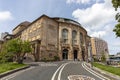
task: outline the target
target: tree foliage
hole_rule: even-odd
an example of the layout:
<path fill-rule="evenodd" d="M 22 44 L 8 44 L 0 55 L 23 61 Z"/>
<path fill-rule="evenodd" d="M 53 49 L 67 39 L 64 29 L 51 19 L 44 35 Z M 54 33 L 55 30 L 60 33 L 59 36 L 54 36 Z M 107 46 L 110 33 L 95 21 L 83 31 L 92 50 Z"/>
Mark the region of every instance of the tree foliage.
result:
<path fill-rule="evenodd" d="M 23 61 L 23 59 L 26 53 L 30 53 L 32 51 L 31 46 L 29 41 L 23 41 L 20 39 L 14 39 L 10 40 L 8 42 L 4 43 L 3 49 L 1 53 L 2 53 L 4 57 L 6 54 L 15 56 L 14 57 L 14 60 L 18 62 L 18 63 L 22 63 Z"/>
<path fill-rule="evenodd" d="M 101 61 L 104 62 L 106 61 L 105 53 L 104 52 L 100 53 L 102 54 Z"/>
<path fill-rule="evenodd" d="M 7 47 L 5 42 L 3 45 L 2 43 L 2 48 L 0 52 L 0 62 L 3 62 L 1 63 L 5 62 L 9 62 L 13 61 L 13 54 L 11 54 L 7 52 Z"/>
<path fill-rule="evenodd" d="M 114 7 L 116 11 L 120 6 L 120 0 L 112 0 L 113 7 Z"/>
<path fill-rule="evenodd" d="M 115 28 L 113 30 L 118 38 L 119 36 L 120 38 L 120 13 L 117 13 L 115 17 L 115 18 L 118 22 L 115 26 Z M 120 8 L 120 0 L 112 0 L 113 7 L 114 7 L 117 12 L 118 8 Z"/>
<path fill-rule="evenodd" d="M 117 25 L 116 23 L 114 30 L 112 31 L 116 32 L 117 37 L 120 37 L 120 23 L 118 23 Z"/>

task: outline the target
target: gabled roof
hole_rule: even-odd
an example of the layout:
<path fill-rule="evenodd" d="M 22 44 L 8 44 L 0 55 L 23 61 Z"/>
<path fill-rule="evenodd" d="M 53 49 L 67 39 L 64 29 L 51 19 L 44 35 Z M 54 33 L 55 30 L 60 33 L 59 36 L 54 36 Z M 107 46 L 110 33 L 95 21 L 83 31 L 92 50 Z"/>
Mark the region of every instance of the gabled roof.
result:
<path fill-rule="evenodd" d="M 26 27 L 31 23 L 27 21 L 25 21 L 16 26 L 13 30 L 14 30 L 20 26 L 25 26 Z"/>

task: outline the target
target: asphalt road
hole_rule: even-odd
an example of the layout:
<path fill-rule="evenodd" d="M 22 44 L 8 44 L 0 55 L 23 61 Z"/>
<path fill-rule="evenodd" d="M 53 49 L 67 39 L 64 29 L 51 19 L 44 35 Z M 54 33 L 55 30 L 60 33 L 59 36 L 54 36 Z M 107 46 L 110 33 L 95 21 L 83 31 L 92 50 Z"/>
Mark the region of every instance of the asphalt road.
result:
<path fill-rule="evenodd" d="M 62 61 L 60 62 L 55 62 L 49 63 L 51 62 L 46 63 L 42 62 L 37 63 L 37 66 L 34 66 L 34 64 L 31 68 L 20 71 L 5 77 L 1 79 L 0 80 L 70 80 L 68 78 L 70 77 L 68 76 L 79 75 L 88 76 L 95 79 L 96 80 L 108 80 L 107 78 L 95 72 L 86 66 L 84 62 L 72 61 Z"/>

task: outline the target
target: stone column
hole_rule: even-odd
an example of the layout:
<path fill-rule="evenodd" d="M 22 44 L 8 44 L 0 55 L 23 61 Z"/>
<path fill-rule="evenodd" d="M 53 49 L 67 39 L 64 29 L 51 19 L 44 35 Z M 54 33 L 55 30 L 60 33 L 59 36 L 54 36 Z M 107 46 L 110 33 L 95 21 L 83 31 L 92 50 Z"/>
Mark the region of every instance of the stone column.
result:
<path fill-rule="evenodd" d="M 68 38 L 70 47 L 69 52 L 69 56 L 70 54 L 69 60 L 73 60 L 73 56 L 72 43 L 72 28 L 69 28 L 69 34 Z M 69 25 L 70 27 L 72 26 L 70 25 Z"/>
<path fill-rule="evenodd" d="M 78 52 L 78 60 L 82 60 L 82 53 L 80 49 Z"/>
<path fill-rule="evenodd" d="M 72 55 L 73 57 L 72 52 L 72 51 L 73 50 L 69 49 L 68 54 L 68 60 L 73 60 Z"/>
<path fill-rule="evenodd" d="M 62 35 L 61 31 L 62 33 L 61 29 L 62 30 L 61 24 L 59 22 L 59 38 L 58 36 L 59 40 L 59 50 L 58 48 L 59 54 L 58 52 L 60 60 L 62 60 L 62 40 L 61 42 L 62 38 L 61 35 L 62 37 L 61 33 Z"/>

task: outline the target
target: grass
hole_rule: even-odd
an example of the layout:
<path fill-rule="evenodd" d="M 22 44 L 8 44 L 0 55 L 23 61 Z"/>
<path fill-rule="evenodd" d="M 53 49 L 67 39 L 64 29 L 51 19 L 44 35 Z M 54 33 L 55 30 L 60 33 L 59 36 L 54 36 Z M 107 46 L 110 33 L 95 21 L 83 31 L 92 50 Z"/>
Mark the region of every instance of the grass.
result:
<path fill-rule="evenodd" d="M 0 64 L 0 73 L 1 73 L 11 70 L 22 67 L 27 66 L 25 64 L 21 64 L 13 63 L 4 63 Z"/>
<path fill-rule="evenodd" d="M 106 71 L 117 75 L 120 76 L 120 68 L 110 66 L 97 63 L 94 62 L 93 65 L 94 66 L 101 69 Z"/>

